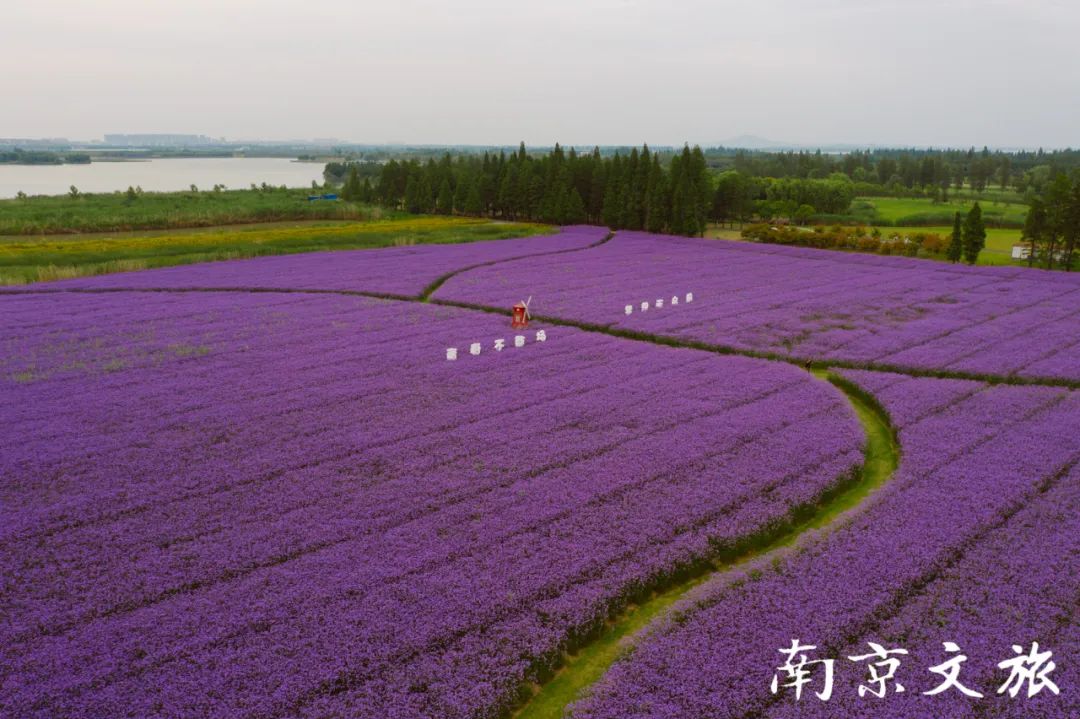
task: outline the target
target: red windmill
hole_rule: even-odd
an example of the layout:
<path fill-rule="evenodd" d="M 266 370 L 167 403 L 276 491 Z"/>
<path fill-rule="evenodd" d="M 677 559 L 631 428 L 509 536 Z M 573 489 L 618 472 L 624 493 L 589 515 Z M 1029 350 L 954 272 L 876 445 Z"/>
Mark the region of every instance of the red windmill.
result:
<path fill-rule="evenodd" d="M 527 327 L 528 322 L 531 317 L 529 310 L 529 304 L 531 301 L 531 295 L 527 300 L 518 302 L 512 308 L 512 328 L 518 329 Z"/>

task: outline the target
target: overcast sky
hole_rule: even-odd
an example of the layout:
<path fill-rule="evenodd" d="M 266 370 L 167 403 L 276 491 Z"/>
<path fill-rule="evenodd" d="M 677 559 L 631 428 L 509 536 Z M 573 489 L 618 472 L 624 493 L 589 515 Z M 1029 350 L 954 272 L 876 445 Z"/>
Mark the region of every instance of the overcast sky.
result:
<path fill-rule="evenodd" d="M 772 0 L 691 2 L 639 0 L 476 1 L 358 0 L 5 0 L 0 11 L 0 61 L 3 71 L 0 137 L 100 138 L 106 132 L 173 132 L 267 139 L 334 137 L 358 142 L 588 144 L 711 144 L 746 133 L 796 143 L 862 143 L 952 146 L 1080 146 L 1080 3 L 1049 0 Z"/>

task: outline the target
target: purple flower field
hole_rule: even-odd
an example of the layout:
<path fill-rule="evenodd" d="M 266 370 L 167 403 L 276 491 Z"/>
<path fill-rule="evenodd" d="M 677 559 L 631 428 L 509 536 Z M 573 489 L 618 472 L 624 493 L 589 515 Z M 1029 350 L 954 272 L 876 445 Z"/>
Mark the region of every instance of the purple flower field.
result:
<path fill-rule="evenodd" d="M 711 577 L 648 629 L 569 712 L 574 719 L 770 717 L 1032 717 L 1080 717 L 1080 398 L 1080 355 L 1080 279 L 1070 275 L 623 232 L 598 247 L 604 228 L 571 227 L 552 237 L 267 257 L 64 281 L 0 296 L 0 694 L 0 717 L 489 718 L 514 709 L 526 684 L 544 681 L 566 651 L 587 644 L 619 612 L 716 558 L 759 547 L 859 477 L 869 439 L 848 394 L 879 402 L 896 431 L 901 460 L 894 476 L 831 526 L 804 532 L 795 545 Z M 820 702 L 816 675 L 800 701 L 768 686 L 793 637 L 838 661 L 833 697 Z M 1054 652 L 1059 695 L 1011 698 L 995 693 L 1007 675 L 995 665 L 1035 641 Z M 867 641 L 908 649 L 897 675 L 906 693 L 859 697 L 868 669 L 844 658 L 869 652 Z M 921 695 L 936 684 L 947 640 L 968 655 L 961 678 L 986 696 Z M 563 320 L 736 350 L 723 354 L 572 327 Z M 833 369 L 851 385 L 843 391 L 803 370 L 804 359 L 893 370 Z M 509 306 L 531 294 L 535 319 L 526 330 L 510 329 Z M 689 293 L 695 301 L 641 312 L 639 303 Z M 429 303 L 416 300 L 426 287 L 453 273 Z M 500 314 L 436 303 L 438 299 L 492 308 Z"/>
<path fill-rule="evenodd" d="M 1080 381 L 1080 276 L 1000 267 L 970 267 L 902 258 L 828 252 L 802 248 L 658 236 L 620 231 L 612 241 L 587 251 L 498 264 L 454 277 L 435 294 L 436 298 L 497 306 L 507 305 L 527 286 L 538 314 L 803 359 L 825 359 L 900 368 L 1061 379 Z M 640 312 L 639 303 L 688 293 L 695 293 L 695 303 Z M 636 306 L 629 317 L 623 313 L 627 303 Z"/>
<path fill-rule="evenodd" d="M 978 383 L 849 371 L 847 376 L 880 399 L 899 429 L 903 457 L 896 477 L 842 528 L 818 538 L 779 562 L 760 565 L 701 587 L 678 614 L 609 672 L 592 696 L 576 707 L 573 717 L 849 717 L 1008 716 L 1064 719 L 1080 712 L 1080 668 L 1071 660 L 1080 650 L 1077 628 L 1080 586 L 1080 395 L 1065 389 L 991 386 Z M 791 694 L 770 694 L 769 683 L 793 637 L 818 648 L 815 658 L 869 654 L 867 640 L 910 651 L 896 676 L 908 693 L 858 697 L 857 685 L 868 681 L 866 666 L 839 661 L 833 697 L 826 703 L 807 691 L 797 703 Z M 994 693 L 1007 677 L 995 664 L 1014 655 L 1010 645 L 1034 642 L 1053 649 L 1059 668 L 1054 677 L 1064 691 L 1059 697 L 1045 691 L 1030 700 L 1005 698 Z M 926 670 L 944 660 L 942 641 L 955 641 L 969 658 L 963 676 L 965 685 L 982 692 L 984 699 L 969 699 L 957 692 L 922 697 L 940 682 Z"/>
<path fill-rule="evenodd" d="M 3 634 L 0 715 L 21 717 L 194 716 L 474 716 L 498 706 L 571 636 L 588 631 L 643 586 L 720 546 L 737 544 L 815 499 L 861 462 L 862 432 L 841 392 L 789 365 L 658 346 L 548 326 L 548 341 L 446 362 L 444 346 L 509 334 L 503 317 L 437 306 L 334 295 L 203 293 L 26 294 L 3 298 L 7 318 L 1 339 L 5 399 L 0 457 L 0 522 Z"/>
<path fill-rule="evenodd" d="M 50 282 L 45 289 L 160 288 L 258 288 L 356 291 L 411 296 L 419 294 L 430 284 L 444 275 L 477 264 L 583 248 L 600 241 L 607 235 L 607 229 L 591 226 L 568 226 L 556 234 L 461 244 L 427 245 L 272 256 L 171 267 Z"/>

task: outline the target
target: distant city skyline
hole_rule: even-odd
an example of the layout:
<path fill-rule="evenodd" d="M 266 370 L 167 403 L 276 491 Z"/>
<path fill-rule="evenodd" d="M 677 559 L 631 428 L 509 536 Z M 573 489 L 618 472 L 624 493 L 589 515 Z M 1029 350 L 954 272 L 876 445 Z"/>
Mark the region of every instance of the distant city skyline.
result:
<path fill-rule="evenodd" d="M 396 148 L 400 147 L 463 148 L 478 148 L 493 147 L 516 148 L 522 141 L 507 143 L 368 142 L 338 138 L 284 138 L 278 139 L 213 137 L 183 133 L 107 133 L 101 138 L 0 138 L 0 147 L 44 147 L 69 146 L 77 148 L 110 147 L 144 147 L 148 148 L 237 146 L 252 145 L 279 145 L 316 148 Z M 840 152 L 862 150 L 887 150 L 900 149 L 923 150 L 959 150 L 988 148 L 995 151 L 1014 152 L 1054 151 L 1077 148 L 1073 146 L 1031 146 L 1023 147 L 969 144 L 953 146 L 937 145 L 907 145 L 895 143 L 877 143 L 855 144 L 847 142 L 828 142 L 813 144 L 790 143 L 746 134 L 714 142 L 692 143 L 705 148 L 722 148 L 764 151 L 820 151 Z M 648 144 L 654 149 L 682 147 L 676 144 L 645 143 L 562 143 L 557 140 L 551 142 L 526 144 L 529 150 L 547 151 L 557 143 L 564 147 L 588 148 L 637 147 Z"/>
<path fill-rule="evenodd" d="M 1080 7 L 1061 1 L 971 0 L 856 0 L 662 3 L 649 0 L 554 1 L 542 4 L 464 0 L 451 6 L 425 2 L 370 3 L 329 0 L 306 6 L 277 0 L 148 4 L 124 0 L 45 0 L 6 8 L 0 31 L 0 58 L 9 68 L 0 137 L 63 137 L 82 142 L 117 133 L 202 135 L 241 141 L 334 138 L 361 144 L 452 145 L 631 145 L 717 145 L 741 136 L 755 136 L 781 146 L 1062 148 L 1080 146 Z"/>

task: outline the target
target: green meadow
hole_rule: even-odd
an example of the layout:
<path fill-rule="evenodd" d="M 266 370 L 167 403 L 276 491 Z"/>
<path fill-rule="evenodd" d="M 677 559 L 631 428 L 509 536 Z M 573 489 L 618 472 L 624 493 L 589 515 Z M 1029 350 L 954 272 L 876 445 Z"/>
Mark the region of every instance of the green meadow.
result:
<path fill-rule="evenodd" d="M 851 219 L 872 225 L 916 227 L 951 226 L 955 212 L 967 213 L 976 200 L 966 198 L 952 199 L 946 202 L 935 202 L 928 198 L 902 198 L 858 197 L 853 202 L 849 212 Z M 984 220 L 988 227 L 1006 227 L 1018 229 L 1022 227 L 1027 211 L 1027 204 L 989 197 L 979 200 Z"/>
<path fill-rule="evenodd" d="M 1021 230 L 1013 228 L 999 228 L 987 227 L 986 247 L 981 251 L 977 265 L 996 265 L 1027 264 L 1021 261 L 1015 261 L 1011 259 L 1011 251 L 1012 245 L 1021 242 Z M 923 227 L 901 226 L 882 226 L 878 227 L 884 237 L 890 237 L 894 235 L 901 237 L 917 232 L 939 234 L 947 240 L 951 236 L 952 226 L 942 226 Z"/>

